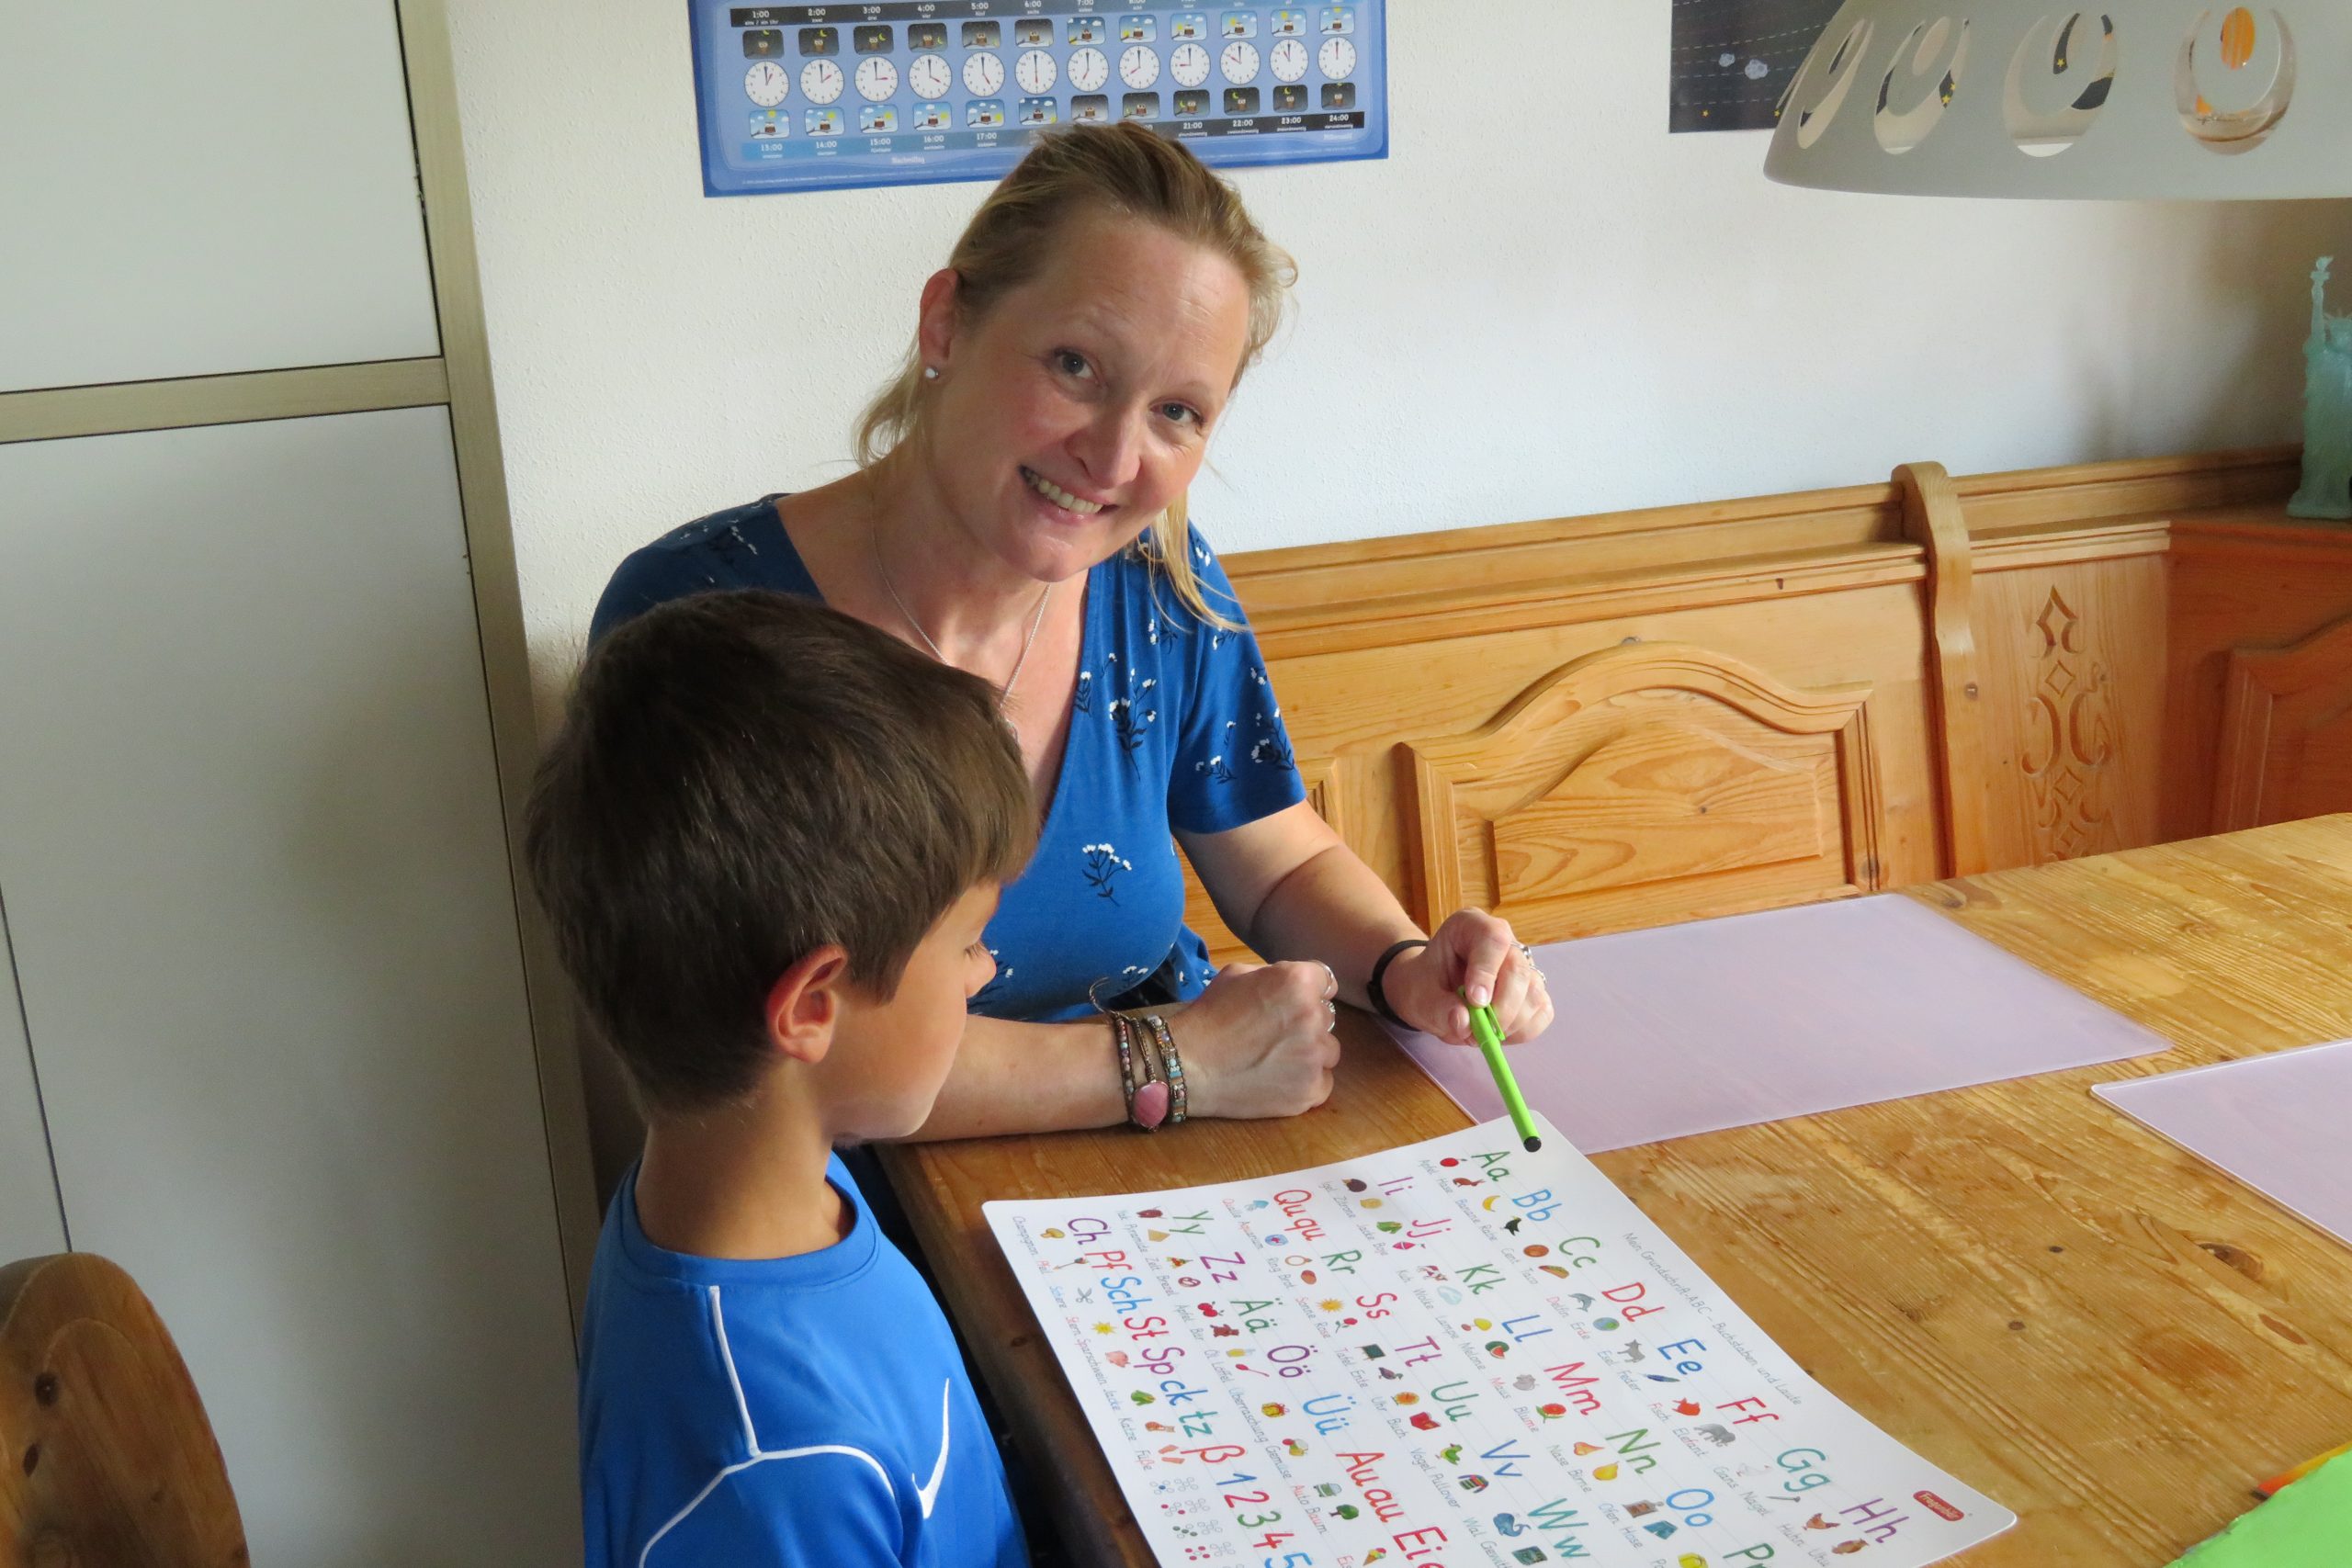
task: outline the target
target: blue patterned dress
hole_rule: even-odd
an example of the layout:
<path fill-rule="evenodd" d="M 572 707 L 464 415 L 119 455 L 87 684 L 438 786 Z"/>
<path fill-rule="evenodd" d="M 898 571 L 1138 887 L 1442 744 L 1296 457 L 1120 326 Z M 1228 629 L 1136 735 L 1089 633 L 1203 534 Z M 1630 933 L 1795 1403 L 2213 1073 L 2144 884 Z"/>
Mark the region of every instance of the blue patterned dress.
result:
<path fill-rule="evenodd" d="M 999 1017 L 1054 1021 L 1089 1014 L 1088 986 L 1103 977 L 1105 999 L 1145 985 L 1153 999 L 1189 999 L 1204 987 L 1212 970 L 1204 942 L 1183 923 L 1183 883 L 1170 829 L 1204 835 L 1238 827 L 1303 800 L 1303 786 L 1254 636 L 1199 623 L 1141 558 L 1124 551 L 1089 571 L 1073 716 L 1057 785 L 1030 867 L 1004 894 L 984 939 L 998 964 L 996 978 L 972 1000 L 973 1010 Z M 813 597 L 819 594 L 768 498 L 700 519 L 629 555 L 605 588 L 592 625 L 592 638 L 658 603 L 699 592 L 759 587 Z M 1240 612 L 1221 566 L 1195 529 L 1188 543 L 1206 599 L 1237 621 Z"/>

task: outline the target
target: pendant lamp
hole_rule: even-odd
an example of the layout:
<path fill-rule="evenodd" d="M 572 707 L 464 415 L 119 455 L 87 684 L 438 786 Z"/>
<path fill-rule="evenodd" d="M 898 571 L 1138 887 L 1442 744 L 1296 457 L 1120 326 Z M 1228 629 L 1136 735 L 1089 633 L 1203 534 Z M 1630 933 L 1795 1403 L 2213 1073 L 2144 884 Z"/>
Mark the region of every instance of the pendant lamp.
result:
<path fill-rule="evenodd" d="M 1847 0 L 1822 32 L 1782 98 L 1765 170 L 1786 184 L 1864 192 L 2013 197 L 2192 199 L 2318 197 L 2352 196 L 2352 0 L 2283 0 L 2244 6 L 2188 0 L 2107 0 L 2103 7 L 2077 9 L 2048 0 Z"/>

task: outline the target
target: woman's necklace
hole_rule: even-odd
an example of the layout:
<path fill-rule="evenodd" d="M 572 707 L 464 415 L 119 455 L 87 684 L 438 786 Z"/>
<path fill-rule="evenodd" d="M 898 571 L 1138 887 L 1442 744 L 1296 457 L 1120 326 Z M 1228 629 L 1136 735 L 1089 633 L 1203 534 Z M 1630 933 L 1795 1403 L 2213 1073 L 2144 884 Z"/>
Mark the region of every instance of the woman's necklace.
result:
<path fill-rule="evenodd" d="M 886 592 L 899 613 L 935 658 L 944 664 L 953 664 L 926 631 L 897 592 L 888 573 L 878 538 L 878 529 L 869 528 L 869 537 L 878 575 Z M 1001 703 L 1009 702 L 1037 637 L 1053 585 L 1048 582 L 1041 592 L 1035 612 L 1022 650 L 1002 689 Z"/>

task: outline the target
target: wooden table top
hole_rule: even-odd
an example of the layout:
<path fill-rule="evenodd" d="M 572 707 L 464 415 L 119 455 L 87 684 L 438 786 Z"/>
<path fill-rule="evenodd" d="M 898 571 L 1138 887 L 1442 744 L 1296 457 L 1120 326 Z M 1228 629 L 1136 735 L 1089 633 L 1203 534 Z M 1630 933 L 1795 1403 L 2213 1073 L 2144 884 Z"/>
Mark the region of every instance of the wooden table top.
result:
<path fill-rule="evenodd" d="M 1594 1162 L 1816 1380 L 1885 1431 L 2019 1515 L 2016 1529 L 1953 1561 L 1975 1568 L 2142 1568 L 2164 1563 L 2252 1506 L 2249 1484 L 2352 1437 L 2352 1250 L 2097 1100 L 2087 1087 L 2352 1035 L 2352 815 L 1917 887 L 1909 895 L 2177 1043 L 2153 1056 L 1612 1151 Z M 1469 1122 L 1366 1018 L 1346 1014 L 1339 1087 L 1325 1108 L 1288 1122 L 1203 1122 L 1149 1137 L 1124 1130 L 895 1147 L 885 1157 L 982 1375 L 1045 1481 L 1073 1561 L 1141 1565 L 1154 1561 L 980 1212 L 983 1201 L 1140 1190 L 1242 1179 L 1322 1164 L 1455 1131 Z"/>

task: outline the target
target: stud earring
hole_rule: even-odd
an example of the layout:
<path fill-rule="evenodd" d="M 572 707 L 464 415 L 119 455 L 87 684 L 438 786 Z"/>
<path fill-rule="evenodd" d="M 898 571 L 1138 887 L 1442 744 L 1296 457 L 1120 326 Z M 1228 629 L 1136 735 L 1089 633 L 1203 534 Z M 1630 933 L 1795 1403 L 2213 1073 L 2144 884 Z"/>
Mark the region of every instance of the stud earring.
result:
<path fill-rule="evenodd" d="M 936 380 L 940 374 L 937 367 L 924 366 L 922 372 L 922 376 L 925 380 Z"/>

